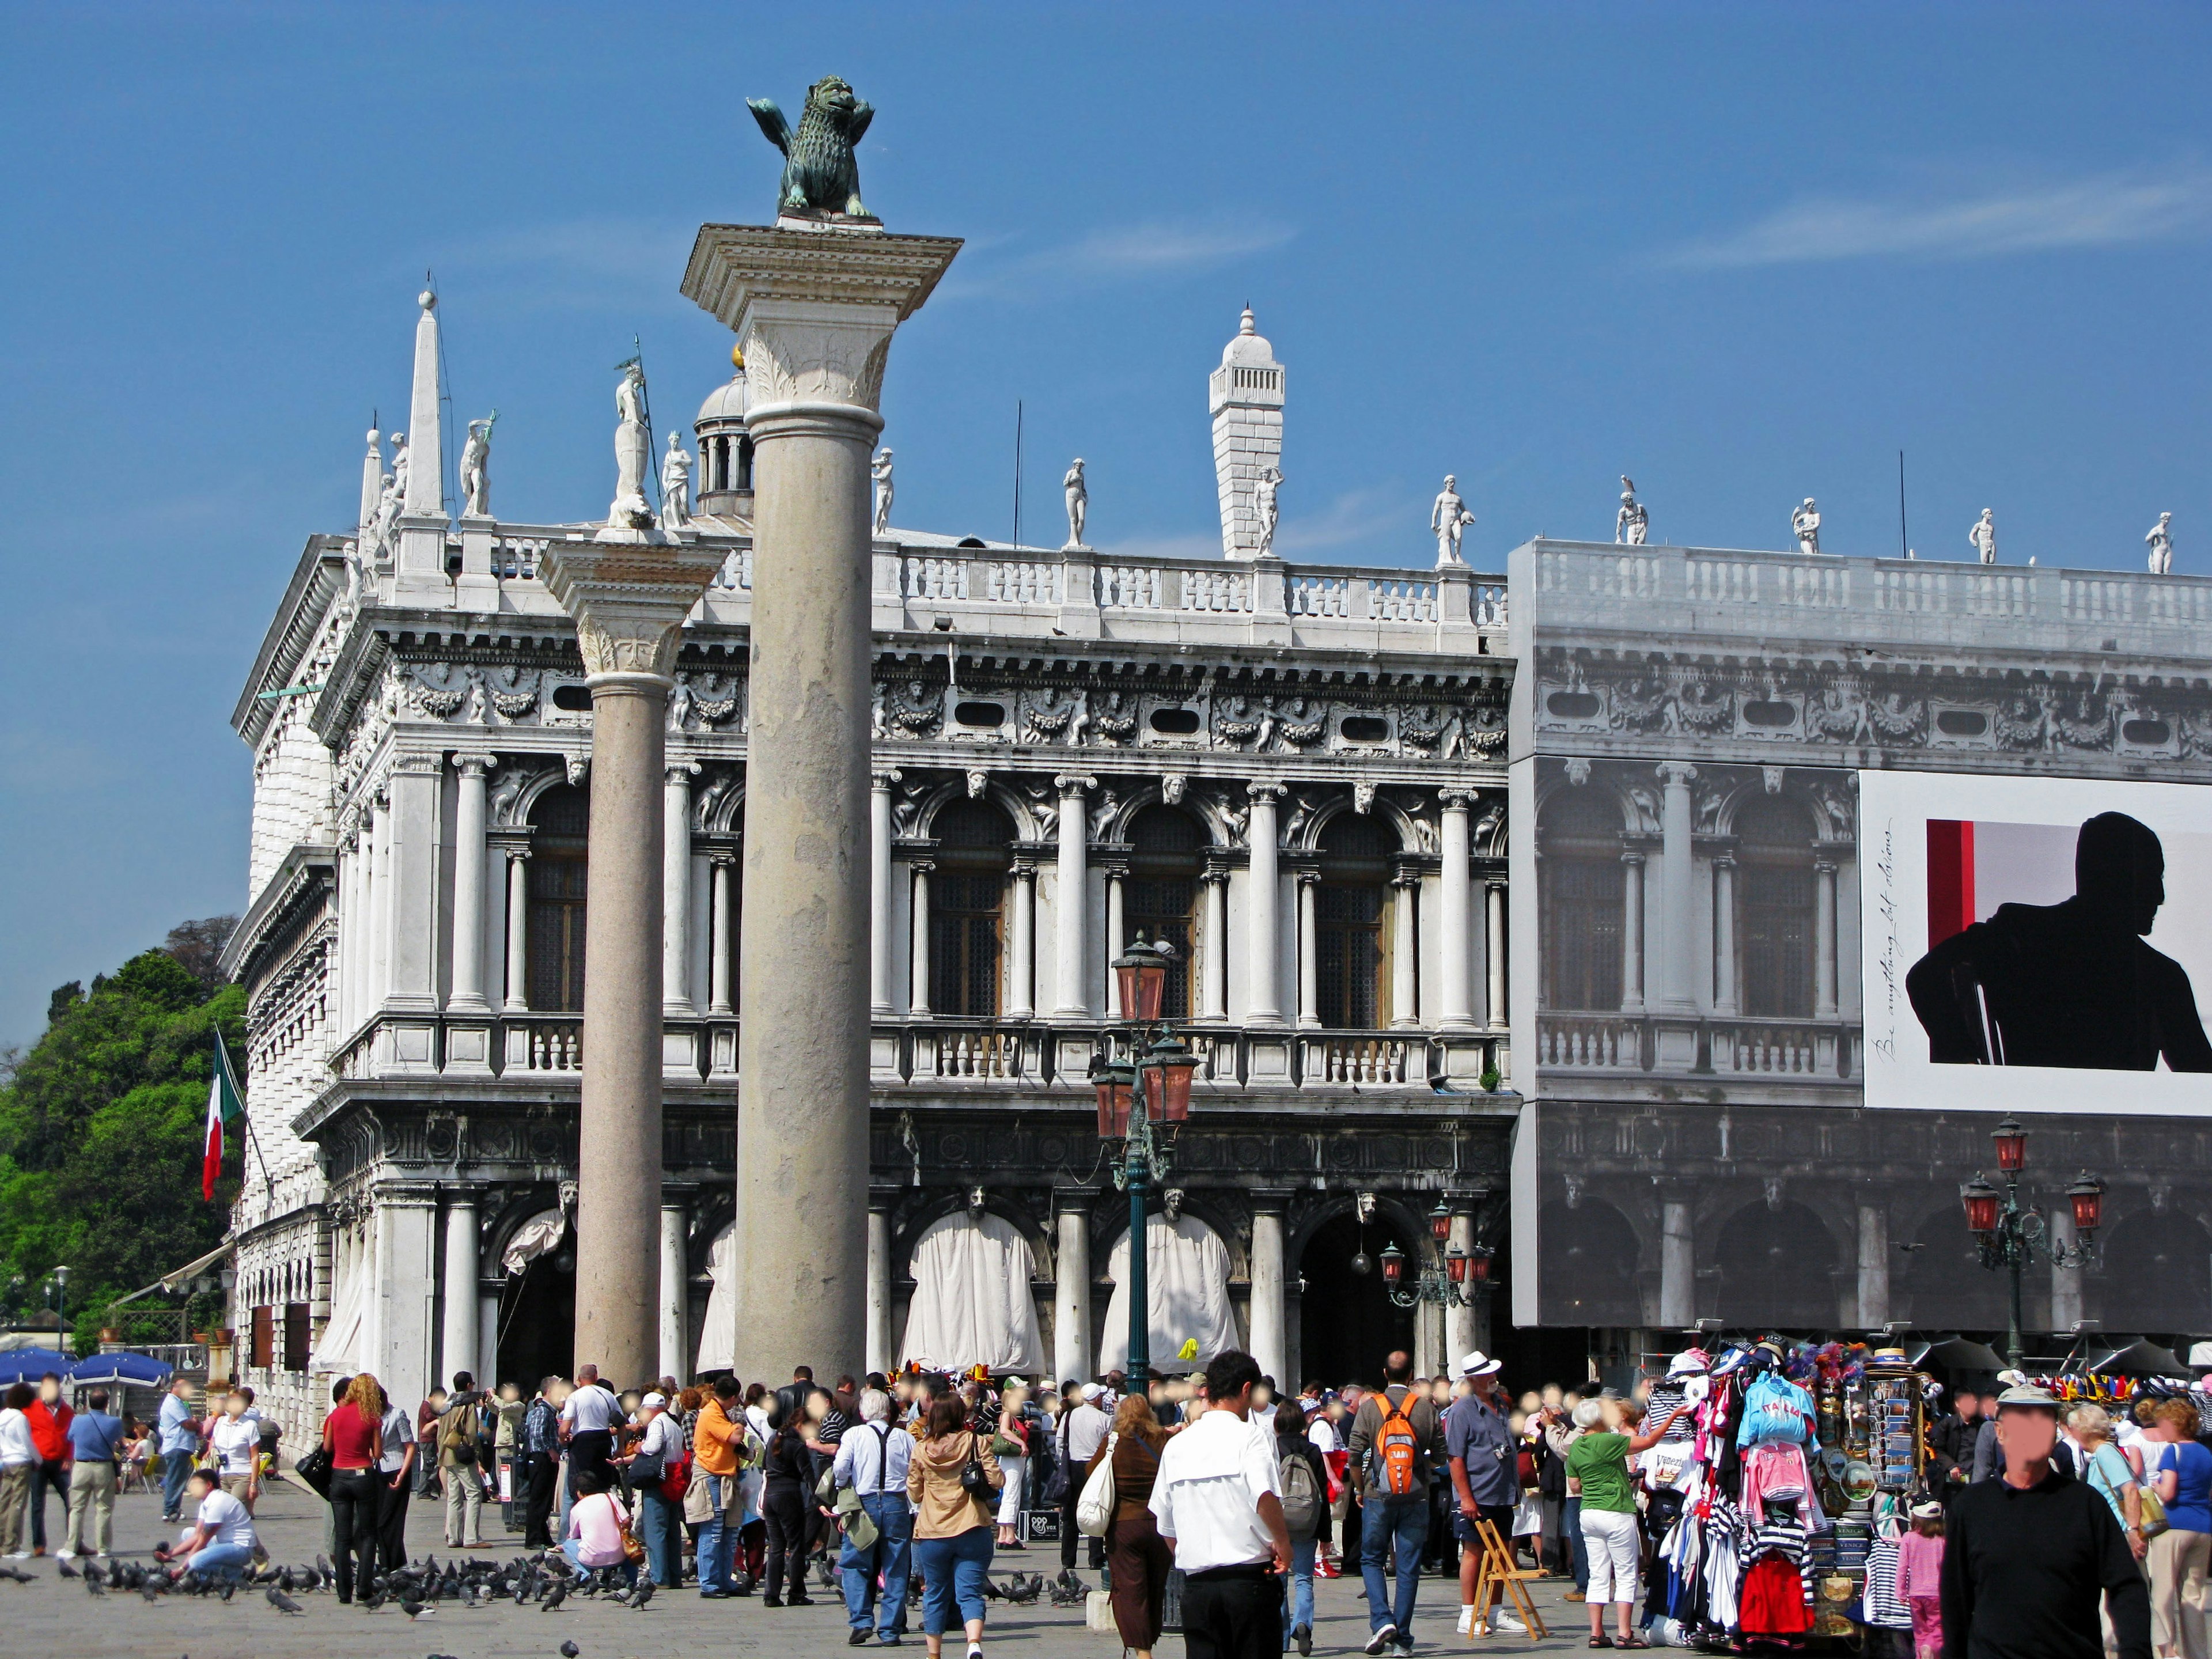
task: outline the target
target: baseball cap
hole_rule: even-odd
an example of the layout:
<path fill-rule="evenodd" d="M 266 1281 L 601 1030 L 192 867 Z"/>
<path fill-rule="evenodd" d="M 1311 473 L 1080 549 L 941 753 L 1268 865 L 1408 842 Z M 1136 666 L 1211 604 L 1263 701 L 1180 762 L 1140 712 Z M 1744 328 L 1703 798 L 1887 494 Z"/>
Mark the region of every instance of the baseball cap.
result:
<path fill-rule="evenodd" d="M 665 1396 L 658 1391 L 647 1393 L 641 1401 L 641 1409 L 648 1407 L 665 1410 L 668 1405 Z"/>
<path fill-rule="evenodd" d="M 1700 1349 L 1692 1347 L 1675 1355 L 1669 1363 L 1668 1376 L 1674 1377 L 1707 1372 L 1710 1365 L 1709 1357 Z"/>
<path fill-rule="evenodd" d="M 1081 1389 L 1079 1397 L 1086 1403 L 1094 1402 L 1107 1392 L 1103 1385 L 1093 1382 L 1085 1384 Z"/>
<path fill-rule="evenodd" d="M 1471 1350 L 1460 1361 L 1460 1374 L 1464 1376 L 1476 1376 L 1493 1375 L 1502 1370 L 1502 1361 L 1487 1356 L 1481 1350 Z"/>

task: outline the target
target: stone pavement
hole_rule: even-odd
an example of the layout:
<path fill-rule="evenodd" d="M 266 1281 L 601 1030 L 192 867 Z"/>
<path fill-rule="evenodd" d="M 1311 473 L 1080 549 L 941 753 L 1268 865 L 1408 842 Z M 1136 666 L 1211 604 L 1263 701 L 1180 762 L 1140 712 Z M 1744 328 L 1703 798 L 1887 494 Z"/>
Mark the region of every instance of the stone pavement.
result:
<path fill-rule="evenodd" d="M 394 1604 L 372 1613 L 340 1606 L 329 1592 L 301 1595 L 302 1616 L 281 1615 L 253 1589 L 226 1605 L 212 1598 L 166 1597 L 151 1605 L 135 1594 L 92 1598 L 81 1583 L 60 1579 L 51 1558 L 15 1564 L 38 1579 L 28 1586 L 0 1581 L 1 1652 L 43 1655 L 58 1652 L 149 1659 L 420 1659 L 433 1654 L 463 1659 L 556 1659 L 563 1641 L 575 1642 L 581 1659 L 723 1659 L 732 1656 L 775 1656 L 777 1659 L 824 1659 L 849 1652 L 842 1603 L 824 1595 L 812 1608 L 765 1610 L 756 1598 L 703 1602 L 690 1590 L 663 1594 L 641 1613 L 595 1601 L 574 1601 L 551 1614 L 509 1604 L 465 1611 L 450 1603 L 413 1622 Z M 1416 1652 L 1556 1653 L 1586 1643 L 1583 1608 L 1560 1601 L 1561 1580 L 1533 1586 L 1553 1635 L 1544 1642 L 1498 1636 L 1472 1644 L 1452 1634 L 1456 1590 L 1438 1579 L 1423 1581 Z M 985 1651 L 1030 1659 L 1115 1659 L 1122 1651 L 1115 1636 L 1087 1632 L 1080 1610 L 991 1602 Z M 258 1517 L 264 1541 L 281 1563 L 310 1563 L 322 1546 L 325 1508 L 313 1493 L 289 1482 L 264 1494 Z M 1317 1582 L 1316 1655 L 1357 1653 L 1368 1632 L 1356 1578 Z M 159 1520 L 158 1495 L 130 1494 L 118 1500 L 117 1554 L 150 1563 L 152 1545 L 174 1534 Z M 441 1507 L 417 1500 L 410 1510 L 410 1553 L 443 1555 Z M 994 1576 L 1024 1571 L 1057 1571 L 1057 1549 L 1049 1545 L 1000 1557 Z M 505 1560 L 520 1553 L 519 1536 L 502 1531 L 495 1505 L 487 1507 L 489 1556 Z M 1160 1643 L 1161 1659 L 1181 1659 L 1182 1638 L 1170 1632 Z M 925 1653 L 915 1617 L 901 1654 Z M 946 1652 L 957 1659 L 962 1645 L 948 1640 Z"/>

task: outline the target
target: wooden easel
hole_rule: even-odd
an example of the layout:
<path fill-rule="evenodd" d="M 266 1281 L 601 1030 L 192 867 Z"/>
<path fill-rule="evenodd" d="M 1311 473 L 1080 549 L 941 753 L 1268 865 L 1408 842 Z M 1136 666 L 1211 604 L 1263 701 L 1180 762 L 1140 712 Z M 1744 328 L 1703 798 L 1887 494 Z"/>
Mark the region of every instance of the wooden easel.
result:
<path fill-rule="evenodd" d="M 1500 1607 L 1510 1595 L 1532 1642 L 1548 1637 L 1548 1632 L 1522 1583 L 1543 1576 L 1536 1570 L 1517 1568 L 1510 1548 L 1500 1536 L 1493 1522 L 1480 1518 L 1474 1523 L 1480 1555 L 1473 1605 L 1486 1625 L 1490 1615 L 1489 1599 L 1492 1588 L 1498 1589 Z"/>

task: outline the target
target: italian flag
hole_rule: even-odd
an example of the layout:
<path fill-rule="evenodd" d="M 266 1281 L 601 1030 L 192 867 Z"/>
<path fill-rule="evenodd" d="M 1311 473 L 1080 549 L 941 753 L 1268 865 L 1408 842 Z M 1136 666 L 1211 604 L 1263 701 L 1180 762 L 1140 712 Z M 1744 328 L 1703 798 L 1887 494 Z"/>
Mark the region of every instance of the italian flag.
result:
<path fill-rule="evenodd" d="M 214 1035 L 214 1058 L 207 1111 L 203 1170 L 203 1200 L 212 1202 L 224 1152 L 224 1126 L 242 1121 L 245 1110 L 241 1092 L 232 1073 L 224 1040 L 219 1031 Z"/>

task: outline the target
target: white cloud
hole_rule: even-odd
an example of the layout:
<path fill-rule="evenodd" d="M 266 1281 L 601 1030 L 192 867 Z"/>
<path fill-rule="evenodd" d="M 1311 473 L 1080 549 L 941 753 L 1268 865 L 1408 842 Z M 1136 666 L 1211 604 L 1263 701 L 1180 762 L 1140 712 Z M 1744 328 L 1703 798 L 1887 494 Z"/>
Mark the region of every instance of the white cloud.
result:
<path fill-rule="evenodd" d="M 2192 165 L 2160 174 L 2127 173 L 1997 188 L 1948 200 L 1804 198 L 1732 234 L 1679 246 L 1662 255 L 1662 263 L 1681 268 L 1720 269 L 1869 258 L 1970 259 L 2051 250 L 2133 245 L 2194 238 L 2212 229 L 2212 169 Z"/>
<path fill-rule="evenodd" d="M 494 233 L 444 251 L 438 263 L 444 270 L 498 273 L 501 304 L 581 308 L 690 306 L 676 292 L 670 273 L 684 270 L 696 235 L 696 227 L 607 217 L 521 227 Z"/>
<path fill-rule="evenodd" d="M 1011 250 L 1003 260 L 970 258 L 964 268 L 959 264 L 939 293 L 949 297 L 1012 297 L 1202 270 L 1285 246 L 1297 234 L 1293 228 L 1266 221 L 1233 220 L 1200 222 L 1153 222 L 1091 231 L 1073 240 L 1021 253 Z"/>

